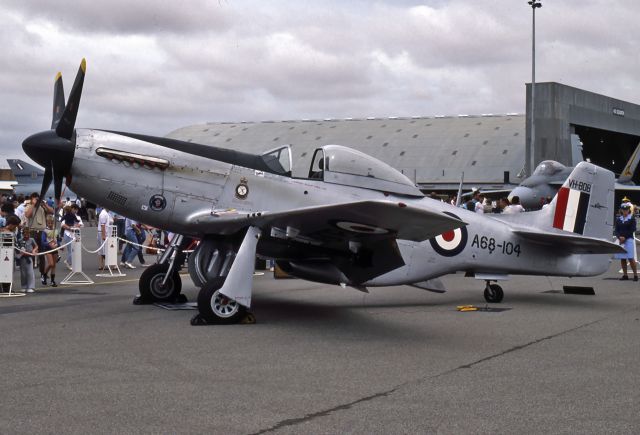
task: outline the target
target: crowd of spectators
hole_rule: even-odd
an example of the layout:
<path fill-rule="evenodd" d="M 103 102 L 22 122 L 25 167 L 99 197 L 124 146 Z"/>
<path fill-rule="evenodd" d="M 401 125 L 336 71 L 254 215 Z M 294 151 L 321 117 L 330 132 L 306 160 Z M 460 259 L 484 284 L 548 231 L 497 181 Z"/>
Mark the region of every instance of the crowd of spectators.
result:
<path fill-rule="evenodd" d="M 60 251 L 56 250 L 61 243 L 67 243 L 72 240 L 74 228 L 80 228 L 84 226 L 84 219 L 91 223 L 95 222 L 95 206 L 79 198 L 62 200 L 57 217 L 53 199 L 49 197 L 40 201 L 39 194 L 35 192 L 28 196 L 0 194 L 0 231 L 11 232 L 14 236 L 15 245 L 17 249 L 15 254 L 16 262 L 20 269 L 21 287 L 25 292 L 30 293 L 35 292 L 35 274 L 34 270 L 37 266 L 41 284 L 57 287 L 56 276 L 56 270 L 57 264 L 60 260 Z M 64 249 L 65 260 L 63 262 L 67 269 L 72 270 L 72 259 L 70 245 Z"/>

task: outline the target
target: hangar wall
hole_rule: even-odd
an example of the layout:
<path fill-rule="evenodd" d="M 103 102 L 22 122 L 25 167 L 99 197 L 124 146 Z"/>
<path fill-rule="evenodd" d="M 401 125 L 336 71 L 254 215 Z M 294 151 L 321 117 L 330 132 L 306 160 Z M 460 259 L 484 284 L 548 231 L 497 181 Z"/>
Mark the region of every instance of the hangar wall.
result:
<path fill-rule="evenodd" d="M 554 82 L 536 83 L 535 94 L 535 118 L 536 134 L 534 148 L 534 159 L 536 163 L 546 159 L 552 159 L 571 166 L 571 134 L 579 134 L 582 141 L 587 145 L 583 151 L 584 157 L 589 158 L 594 163 L 619 171 L 631 154 L 640 139 L 640 105 L 602 95 Z M 526 85 L 526 141 L 530 142 L 531 122 L 529 111 L 531 106 L 531 83 Z"/>
<path fill-rule="evenodd" d="M 492 114 L 401 118 L 397 117 L 380 118 L 328 119 L 250 122 L 212 122 L 184 127 L 169 133 L 168 137 L 258 154 L 285 144 L 293 145 L 294 176 L 305 176 L 315 147 L 330 144 L 339 144 L 352 147 L 382 160 L 404 173 L 424 190 L 456 190 L 463 171 L 466 184 L 486 189 L 511 188 L 525 177 L 525 145 L 530 139 L 530 114 L 515 114 L 501 115 Z M 583 144 L 583 157 L 619 173 L 640 139 L 640 106 L 635 104 L 554 82 L 536 83 L 536 141 L 534 149 L 535 164 L 550 159 L 559 161 L 568 166 L 572 165 L 571 136 L 578 134 Z M 530 84 L 526 84 L 526 110 L 530 109 Z"/>
<path fill-rule="evenodd" d="M 405 174 L 423 190 L 440 189 L 456 190 L 463 172 L 466 183 L 489 189 L 503 189 L 506 171 L 511 184 L 519 184 L 517 174 L 522 173 L 524 158 L 524 136 L 525 120 L 523 114 L 494 115 L 489 114 L 476 116 L 465 115 L 428 117 L 302 120 L 228 123 L 224 122 L 200 124 L 181 128 L 170 133 L 168 137 L 259 154 L 284 144 L 292 144 L 294 176 L 303 176 L 307 173 L 313 151 L 321 145 L 338 144 L 352 147 L 382 160 Z"/>

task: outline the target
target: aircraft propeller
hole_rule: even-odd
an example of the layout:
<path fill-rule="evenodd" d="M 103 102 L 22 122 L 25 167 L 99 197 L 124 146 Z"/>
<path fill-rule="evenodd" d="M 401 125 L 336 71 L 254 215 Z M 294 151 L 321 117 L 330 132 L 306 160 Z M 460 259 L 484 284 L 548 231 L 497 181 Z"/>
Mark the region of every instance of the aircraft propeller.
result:
<path fill-rule="evenodd" d="M 62 186 L 64 178 L 70 172 L 75 150 L 75 133 L 74 129 L 81 97 L 86 68 L 86 62 L 83 58 L 66 104 L 65 103 L 64 92 L 61 74 L 57 73 L 54 85 L 53 110 L 51 129 L 34 134 L 25 139 L 22 145 L 25 152 L 29 157 L 44 167 L 45 171 L 39 199 L 35 209 L 37 210 L 53 180 L 56 204 L 56 208 L 59 203 L 62 192 Z"/>

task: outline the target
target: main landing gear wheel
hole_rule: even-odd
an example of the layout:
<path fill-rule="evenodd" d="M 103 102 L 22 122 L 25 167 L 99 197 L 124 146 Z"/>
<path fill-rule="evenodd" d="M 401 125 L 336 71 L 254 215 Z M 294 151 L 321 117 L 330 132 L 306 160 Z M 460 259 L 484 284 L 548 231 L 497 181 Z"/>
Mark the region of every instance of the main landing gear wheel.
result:
<path fill-rule="evenodd" d="M 504 294 L 503 289 L 497 284 L 492 284 L 488 283 L 484 291 L 484 297 L 487 302 L 492 303 L 499 303 L 503 300 Z"/>
<path fill-rule="evenodd" d="M 246 308 L 235 301 L 228 298 L 219 292 L 225 279 L 216 279 L 216 280 L 208 282 L 202 287 L 198 295 L 198 301 L 197 301 L 199 313 L 191 321 L 191 325 L 216 324 L 234 324 L 239 322 L 245 318 L 247 314 Z"/>
<path fill-rule="evenodd" d="M 139 281 L 140 300 L 145 303 L 164 302 L 173 302 L 177 300 L 181 292 L 182 285 L 180 275 L 176 270 L 166 281 L 163 286 L 163 282 L 170 264 L 153 264 L 146 269 L 142 274 Z"/>

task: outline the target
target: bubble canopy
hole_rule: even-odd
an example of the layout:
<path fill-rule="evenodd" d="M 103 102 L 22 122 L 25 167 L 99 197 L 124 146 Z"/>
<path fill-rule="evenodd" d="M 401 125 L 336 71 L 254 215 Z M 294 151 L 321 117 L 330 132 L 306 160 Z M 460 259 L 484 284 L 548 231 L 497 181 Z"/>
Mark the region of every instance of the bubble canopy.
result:
<path fill-rule="evenodd" d="M 386 192 L 420 197 L 424 196 L 411 180 L 392 167 L 366 154 L 341 145 L 327 145 L 316 149 L 311 165 L 309 177 L 323 179 L 325 182 L 370 189 Z"/>
<path fill-rule="evenodd" d="M 543 161 L 537 166 L 532 175 L 539 175 L 550 176 L 562 171 L 567 167 L 557 161 L 547 160 Z"/>

